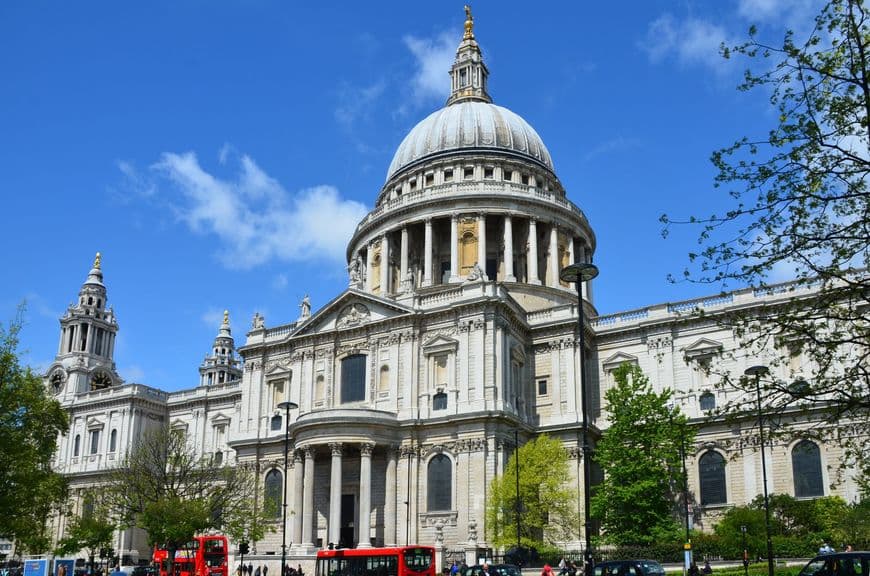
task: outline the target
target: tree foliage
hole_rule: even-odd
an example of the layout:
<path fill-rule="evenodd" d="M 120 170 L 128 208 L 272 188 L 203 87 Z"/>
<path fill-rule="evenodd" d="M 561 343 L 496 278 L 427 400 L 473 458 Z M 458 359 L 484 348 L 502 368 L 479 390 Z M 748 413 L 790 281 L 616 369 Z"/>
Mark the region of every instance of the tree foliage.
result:
<path fill-rule="evenodd" d="M 211 459 L 198 457 L 185 432 L 164 426 L 146 433 L 111 476 L 108 494 L 112 506 L 125 525 L 137 526 L 146 530 L 152 543 L 168 550 L 170 563 L 174 563 L 175 551 L 181 549 L 198 533 L 211 529 L 243 525 L 247 522 L 263 523 L 264 518 L 249 501 L 255 490 L 255 478 L 244 466 L 226 467 L 214 463 Z"/>
<path fill-rule="evenodd" d="M 58 435 L 66 432 L 69 418 L 58 402 L 47 395 L 42 379 L 28 368 L 20 365 L 18 347 L 23 307 L 18 316 L 7 328 L 0 324 L 0 511 L 0 535 L 15 539 L 18 548 L 33 553 L 47 552 L 50 543 L 46 521 L 66 498 L 66 483 L 61 476 L 52 471 L 51 464 L 56 448 Z"/>
<path fill-rule="evenodd" d="M 112 544 L 112 540 L 116 526 L 109 518 L 109 512 L 104 502 L 93 492 L 84 497 L 91 504 L 79 514 L 73 517 L 67 528 L 65 537 L 58 542 L 55 553 L 59 555 L 65 555 L 78 554 L 82 549 L 86 551 L 91 564 L 101 548 L 109 548 Z"/>
<path fill-rule="evenodd" d="M 764 63 L 764 72 L 747 71 L 740 89 L 765 91 L 777 113 L 777 123 L 764 137 L 745 137 L 711 156 L 718 171 L 716 186 L 726 186 L 735 204 L 727 213 L 687 221 L 701 226 L 699 253 L 690 254 L 691 267 L 684 272 L 687 280 L 724 285 L 752 286 L 764 293 L 791 294 L 791 300 L 779 306 L 727 318 L 741 340 L 741 347 L 769 364 L 782 366 L 780 376 L 805 379 L 798 395 L 790 384 L 768 379 L 764 384 L 768 411 L 814 410 L 822 414 L 820 431 L 842 420 L 856 424 L 856 434 L 843 434 L 848 463 L 869 472 L 866 428 L 870 411 L 870 329 L 868 299 L 870 292 L 870 139 L 870 25 L 863 0 L 830 0 L 816 17 L 809 38 L 800 43 L 789 30 L 780 44 L 763 43 L 754 27 L 747 42 L 722 49 L 727 58 L 739 56 Z M 793 285 L 769 287 L 769 283 L 784 274 L 796 280 Z M 731 378 L 728 384 L 752 393 L 753 383 Z M 800 355 L 806 360 L 797 372 L 789 364 L 789 359 Z M 664 215 L 665 235 L 672 220 Z"/>
<path fill-rule="evenodd" d="M 677 501 L 685 482 L 679 448 L 692 444 L 694 434 L 686 425 L 686 417 L 668 405 L 672 395 L 669 389 L 656 394 L 643 372 L 635 365 L 625 363 L 614 371 L 615 385 L 604 394 L 610 416 L 610 424 L 596 447 L 595 458 L 604 473 L 604 480 L 597 488 L 591 500 L 592 515 L 601 521 L 608 543 L 620 545 L 630 544 L 645 545 L 663 541 L 679 541 L 680 524 L 676 519 Z"/>
<path fill-rule="evenodd" d="M 521 546 L 541 549 L 569 538 L 575 533 L 578 525 L 575 503 L 576 493 L 570 489 L 568 455 L 558 440 L 543 434 L 522 445 L 509 459 L 504 473 L 491 480 L 486 509 L 488 538 L 494 546 L 507 547 L 515 546 L 517 533 L 516 512 L 519 505 Z M 516 478 L 518 464 L 519 468 L 519 502 Z"/>

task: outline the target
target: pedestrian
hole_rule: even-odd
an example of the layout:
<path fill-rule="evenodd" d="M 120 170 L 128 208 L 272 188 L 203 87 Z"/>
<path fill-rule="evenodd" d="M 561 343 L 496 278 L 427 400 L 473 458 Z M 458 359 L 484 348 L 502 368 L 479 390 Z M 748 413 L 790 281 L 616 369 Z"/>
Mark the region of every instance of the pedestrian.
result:
<path fill-rule="evenodd" d="M 688 571 L 688 576 L 699 576 L 699 570 L 696 563 L 693 561 L 690 566 L 690 567 Z"/>
<path fill-rule="evenodd" d="M 261 567 L 259 566 L 257 566 L 254 572 L 254 576 L 261 576 Z"/>
<path fill-rule="evenodd" d="M 268 568 L 268 566 L 266 565 L 263 566 L 262 576 L 267 576 Z"/>
<path fill-rule="evenodd" d="M 253 567 L 252 563 L 249 563 L 247 567 L 247 573 L 252 576 L 253 576 Z"/>
<path fill-rule="evenodd" d="M 705 559 L 705 563 L 703 568 L 702 571 L 704 575 L 708 575 L 712 574 L 713 571 L 709 561 L 709 559 Z"/>
<path fill-rule="evenodd" d="M 560 557 L 559 564 L 558 562 L 559 574 L 560 576 L 564 576 L 566 574 L 567 570 L 567 563 L 564 557 Z"/>
<path fill-rule="evenodd" d="M 490 576 L 489 565 L 488 563 L 484 563 L 482 567 L 482 569 L 481 576 Z"/>
<path fill-rule="evenodd" d="M 455 560 L 451 562 L 449 573 L 451 576 L 455 576 L 459 573 L 459 568 Z"/>
<path fill-rule="evenodd" d="M 545 563 L 541 573 L 541 576 L 553 576 L 554 574 L 552 567 L 548 564 Z"/>

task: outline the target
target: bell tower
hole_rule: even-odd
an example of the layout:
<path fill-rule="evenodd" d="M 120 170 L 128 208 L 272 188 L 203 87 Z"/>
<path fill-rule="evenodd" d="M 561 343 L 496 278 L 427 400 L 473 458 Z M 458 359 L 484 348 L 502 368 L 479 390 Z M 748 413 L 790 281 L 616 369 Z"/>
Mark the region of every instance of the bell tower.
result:
<path fill-rule="evenodd" d="M 92 267 L 79 292 L 77 302 L 70 305 L 60 320 L 61 330 L 58 352 L 46 375 L 49 391 L 58 396 L 67 396 L 115 386 L 123 382 L 116 372 L 113 359 L 114 347 L 118 326 L 113 309 L 107 306 L 107 293 L 101 267 L 101 254 L 97 253 Z"/>
<path fill-rule="evenodd" d="M 240 359 L 235 355 L 234 344 L 229 321 L 229 312 L 225 309 L 222 323 L 213 344 L 211 354 L 205 358 L 199 369 L 200 375 L 200 386 L 210 386 L 240 380 L 242 372 L 240 368 Z"/>

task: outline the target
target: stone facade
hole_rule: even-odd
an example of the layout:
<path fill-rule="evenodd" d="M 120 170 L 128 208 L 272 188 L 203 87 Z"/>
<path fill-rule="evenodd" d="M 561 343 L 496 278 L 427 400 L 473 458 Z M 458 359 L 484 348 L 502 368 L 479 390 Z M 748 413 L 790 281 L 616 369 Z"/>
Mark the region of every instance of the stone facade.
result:
<path fill-rule="evenodd" d="M 612 370 L 624 361 L 639 364 L 657 389 L 671 388 L 699 434 L 687 452 L 694 527 L 708 530 L 723 509 L 750 501 L 762 491 L 755 422 L 707 421 L 710 408 L 731 399 L 711 381 L 712 369 L 739 374 L 759 359 L 744 355 L 730 330 L 716 322 L 719 315 L 731 309 L 765 306 L 791 296 L 786 290 L 744 291 L 598 317 L 594 307 L 592 280 L 582 285 L 590 398 L 581 398 L 578 302 L 575 287 L 559 280 L 559 270 L 571 262 L 592 262 L 596 238 L 583 212 L 567 198 L 542 140 L 520 116 L 493 104 L 485 86 L 488 73 L 469 22 L 451 71 L 452 94 L 447 106 L 418 124 L 399 147 L 374 208 L 359 224 L 348 245 L 348 289 L 313 314 L 304 302 L 298 320 L 270 325 L 257 313 L 241 347 L 236 351 L 227 314 L 200 370 L 198 387 L 171 393 L 123 381 L 113 368 L 112 345 L 118 326 L 107 301 L 99 259 L 90 273 L 77 302 L 64 316 L 58 358 L 46 374 L 46 383 L 72 415 L 71 430 L 60 439 L 56 467 L 70 477 L 74 491 L 99 484 L 102 474 L 131 449 L 144 430 L 165 424 L 188 431 L 200 454 L 255 469 L 262 482 L 283 482 L 284 431 L 288 423 L 291 443 L 286 483 L 288 504 L 287 535 L 292 563 L 309 561 L 316 549 L 332 542 L 348 546 L 435 543 L 454 550 L 473 542 L 486 548 L 485 502 L 490 481 L 502 472 L 515 446 L 515 430 L 522 444 L 543 431 L 560 439 L 569 451 L 579 510 L 584 492 L 579 432 L 583 403 L 590 408 L 593 438 L 608 427 L 608 411 L 601 399 L 612 384 Z M 700 464 L 713 451 L 724 458 L 725 498 L 713 505 L 699 506 Z M 795 494 L 791 444 L 768 447 L 770 491 Z M 835 446 L 818 446 L 824 494 L 856 499 L 855 479 L 848 475 L 836 484 L 828 473 L 841 457 Z M 132 559 L 149 556 L 143 533 L 130 529 L 118 535 L 116 549 Z M 254 560 L 274 562 L 282 541 L 280 529 L 253 546 Z M 799 357 L 777 377 L 793 378 L 802 365 Z M 279 402 L 295 402 L 287 423 Z M 565 547 L 578 549 L 585 536 L 579 532 Z M 62 518 L 55 531 L 61 538 L 65 524 Z"/>

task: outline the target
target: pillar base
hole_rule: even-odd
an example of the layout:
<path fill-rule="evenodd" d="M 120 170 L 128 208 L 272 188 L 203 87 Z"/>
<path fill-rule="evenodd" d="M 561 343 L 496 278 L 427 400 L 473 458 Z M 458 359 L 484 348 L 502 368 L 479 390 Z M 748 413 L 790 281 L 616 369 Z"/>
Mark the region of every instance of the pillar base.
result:
<path fill-rule="evenodd" d="M 542 282 L 538 279 L 531 279 L 533 280 L 529 280 L 528 283 L 534 285 L 542 285 Z"/>
<path fill-rule="evenodd" d="M 507 275 L 509 276 L 505 276 L 503 281 L 506 282 L 517 282 L 517 278 L 513 275 Z"/>

